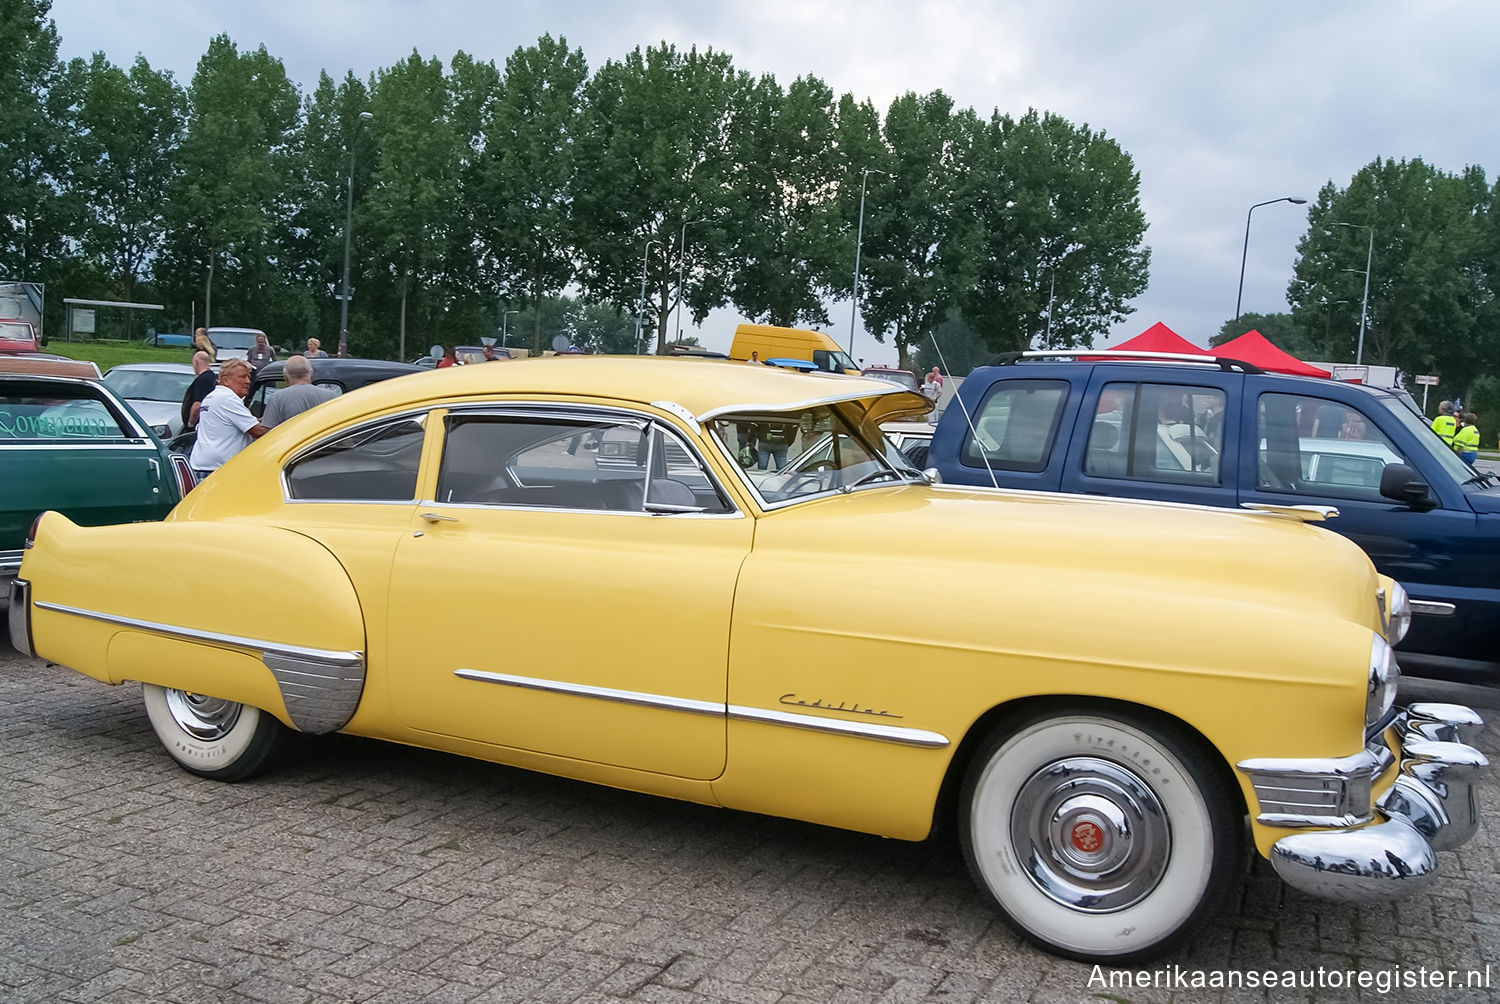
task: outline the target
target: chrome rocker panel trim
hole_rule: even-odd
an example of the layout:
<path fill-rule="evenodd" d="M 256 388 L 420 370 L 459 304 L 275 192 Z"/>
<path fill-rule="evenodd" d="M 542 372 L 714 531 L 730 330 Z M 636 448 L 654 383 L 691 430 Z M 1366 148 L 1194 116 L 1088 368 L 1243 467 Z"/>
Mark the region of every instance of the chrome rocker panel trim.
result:
<path fill-rule="evenodd" d="M 453 674 L 464 679 L 694 714 L 720 716 L 736 720 L 751 721 L 925 748 L 945 748 L 951 741 L 940 733 L 920 729 L 854 722 L 839 719 L 623 690 L 502 673 L 460 668 Z"/>
<path fill-rule="evenodd" d="M 275 679 L 291 722 L 300 731 L 312 734 L 324 734 L 337 731 L 353 717 L 363 690 L 366 666 L 364 652 L 332 650 L 292 645 L 248 637 L 188 628 L 140 619 L 102 613 L 49 602 L 36 602 L 36 608 L 181 639 L 256 651 Z M 13 626 L 17 617 L 13 606 L 10 618 Z"/>
<path fill-rule="evenodd" d="M 1469 736 L 1482 724 L 1472 710 L 1459 705 L 1417 704 L 1408 709 L 1396 724 L 1401 757 L 1398 777 L 1375 806 L 1385 821 L 1368 826 L 1296 834 L 1281 838 L 1271 847 L 1271 860 L 1276 873 L 1290 886 L 1313 896 L 1348 901 L 1389 900 L 1421 890 L 1435 880 L 1438 850 L 1450 850 L 1462 845 L 1476 833 L 1479 820 L 1475 781 L 1488 762 L 1484 754 L 1463 742 L 1426 738 L 1430 735 Z"/>

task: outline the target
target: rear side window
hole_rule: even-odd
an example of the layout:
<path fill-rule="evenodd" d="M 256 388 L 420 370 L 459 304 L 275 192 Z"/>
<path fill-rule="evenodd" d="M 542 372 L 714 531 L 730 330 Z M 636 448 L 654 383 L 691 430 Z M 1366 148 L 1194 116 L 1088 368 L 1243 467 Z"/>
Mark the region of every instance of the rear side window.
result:
<path fill-rule="evenodd" d="M 1218 388 L 1145 383 L 1117 382 L 1104 385 L 1088 436 L 1085 458 L 1085 474 L 1097 477 L 1110 477 L 1166 483 L 1217 486 L 1222 483 L 1223 414 L 1226 402 L 1224 393 Z"/>
<path fill-rule="evenodd" d="M 1070 385 L 1064 381 L 1036 380 L 1008 380 L 997 383 L 973 415 L 973 425 L 960 459 L 965 466 L 1036 472 L 1046 468 L 1055 439 Z"/>
<path fill-rule="evenodd" d="M 60 444 L 116 441 L 133 438 L 130 432 L 93 389 L 85 385 L 61 383 L 9 381 L 0 385 L 0 442 L 53 443 Z"/>
<path fill-rule="evenodd" d="M 357 429 L 326 443 L 287 466 L 285 474 L 289 497 L 298 500 L 343 501 L 414 501 L 424 435 L 423 418 L 408 418 L 384 424 Z"/>

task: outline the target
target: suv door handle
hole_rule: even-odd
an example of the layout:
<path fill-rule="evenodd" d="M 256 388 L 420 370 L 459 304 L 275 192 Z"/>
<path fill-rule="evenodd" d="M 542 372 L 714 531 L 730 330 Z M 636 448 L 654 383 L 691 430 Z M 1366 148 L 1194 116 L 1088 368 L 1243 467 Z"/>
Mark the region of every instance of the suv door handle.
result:
<path fill-rule="evenodd" d="M 418 515 L 429 523 L 447 522 L 456 523 L 461 521 L 456 517 L 430 512 L 423 512 Z"/>

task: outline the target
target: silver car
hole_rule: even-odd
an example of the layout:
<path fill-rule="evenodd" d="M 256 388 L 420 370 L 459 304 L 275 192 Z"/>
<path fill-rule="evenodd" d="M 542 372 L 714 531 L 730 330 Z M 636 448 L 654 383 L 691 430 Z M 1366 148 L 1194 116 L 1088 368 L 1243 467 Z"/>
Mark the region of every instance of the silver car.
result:
<path fill-rule="evenodd" d="M 185 363 L 137 363 L 115 365 L 103 378 L 103 383 L 127 402 L 157 436 L 166 442 L 182 432 L 181 406 L 188 387 L 194 378 L 192 366 Z"/>

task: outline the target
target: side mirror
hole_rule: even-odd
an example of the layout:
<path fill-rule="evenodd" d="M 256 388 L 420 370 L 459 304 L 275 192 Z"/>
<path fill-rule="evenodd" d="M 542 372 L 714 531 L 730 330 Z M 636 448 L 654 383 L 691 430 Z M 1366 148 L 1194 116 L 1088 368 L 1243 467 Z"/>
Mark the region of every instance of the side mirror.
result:
<path fill-rule="evenodd" d="M 1405 464 L 1390 463 L 1383 468 L 1380 481 L 1379 490 L 1382 497 L 1419 509 L 1428 509 L 1433 507 L 1429 485 L 1423 480 L 1413 468 Z"/>

